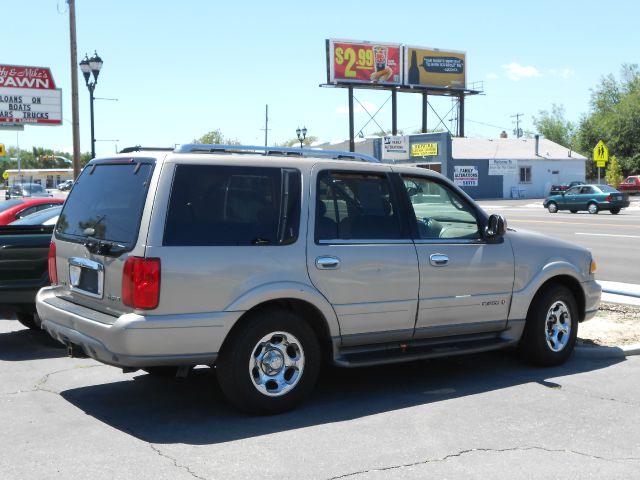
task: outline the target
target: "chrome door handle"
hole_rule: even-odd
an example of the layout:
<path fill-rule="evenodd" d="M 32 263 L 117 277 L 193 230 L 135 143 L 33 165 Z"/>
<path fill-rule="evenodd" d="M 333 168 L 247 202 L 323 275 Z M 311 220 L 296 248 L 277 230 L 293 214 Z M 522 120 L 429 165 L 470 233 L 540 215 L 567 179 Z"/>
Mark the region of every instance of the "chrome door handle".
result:
<path fill-rule="evenodd" d="M 439 266 L 443 266 L 447 265 L 449 261 L 449 257 L 447 255 L 441 254 L 434 254 L 430 255 L 430 261 L 431 265 L 438 267 Z"/>
<path fill-rule="evenodd" d="M 323 270 L 334 269 L 338 269 L 340 265 L 340 259 L 336 257 L 327 256 L 324 256 L 316 258 L 315 263 L 317 268 Z"/>

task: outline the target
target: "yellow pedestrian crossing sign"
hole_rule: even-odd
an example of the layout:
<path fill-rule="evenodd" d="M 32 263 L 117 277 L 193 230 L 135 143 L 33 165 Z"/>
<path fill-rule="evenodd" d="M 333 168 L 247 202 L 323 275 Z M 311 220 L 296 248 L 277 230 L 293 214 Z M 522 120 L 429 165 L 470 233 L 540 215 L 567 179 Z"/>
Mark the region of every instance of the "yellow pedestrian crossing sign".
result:
<path fill-rule="evenodd" d="M 607 147 L 601 139 L 596 146 L 593 151 L 593 157 L 596 162 L 598 167 L 604 167 L 609 157 L 609 152 Z"/>

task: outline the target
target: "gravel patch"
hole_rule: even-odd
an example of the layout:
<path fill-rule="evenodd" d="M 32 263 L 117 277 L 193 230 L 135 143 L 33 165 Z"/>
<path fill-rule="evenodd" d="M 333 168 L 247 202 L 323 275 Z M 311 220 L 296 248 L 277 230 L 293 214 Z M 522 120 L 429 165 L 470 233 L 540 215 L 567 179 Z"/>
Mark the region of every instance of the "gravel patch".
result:
<path fill-rule="evenodd" d="M 602 303 L 597 314 L 593 319 L 580 324 L 578 331 L 578 340 L 577 344 L 583 346 L 624 346 L 636 344 L 640 344 L 640 307 L 626 305 L 606 303 Z"/>

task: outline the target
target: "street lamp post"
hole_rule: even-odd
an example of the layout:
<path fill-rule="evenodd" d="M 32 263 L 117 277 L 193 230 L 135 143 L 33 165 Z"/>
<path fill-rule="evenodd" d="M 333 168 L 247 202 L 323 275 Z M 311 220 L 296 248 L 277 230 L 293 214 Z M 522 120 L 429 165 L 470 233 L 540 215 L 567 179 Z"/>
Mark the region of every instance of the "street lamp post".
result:
<path fill-rule="evenodd" d="M 300 143 L 300 147 L 302 150 L 303 146 L 303 143 L 306 137 L 307 131 L 306 127 L 301 128 L 303 129 L 297 128 L 296 131 L 297 137 Z"/>
<path fill-rule="evenodd" d="M 83 60 L 79 64 L 85 80 L 85 83 L 90 93 L 90 114 L 91 136 L 91 158 L 95 158 L 95 145 L 94 122 L 94 91 L 98 76 L 103 64 L 102 60 L 98 55 L 96 50 L 90 59 L 86 54 Z M 93 81 L 89 81 L 90 78 L 90 74 L 93 74 Z"/>

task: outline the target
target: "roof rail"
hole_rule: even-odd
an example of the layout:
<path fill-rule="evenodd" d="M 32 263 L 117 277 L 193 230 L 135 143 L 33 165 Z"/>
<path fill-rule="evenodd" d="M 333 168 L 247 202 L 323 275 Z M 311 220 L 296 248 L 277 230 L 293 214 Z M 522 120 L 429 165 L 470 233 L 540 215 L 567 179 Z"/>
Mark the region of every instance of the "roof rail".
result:
<path fill-rule="evenodd" d="M 119 153 L 128 153 L 144 151 L 171 151 L 175 149 L 171 147 L 143 147 L 139 145 L 131 147 L 128 147 L 121 149 Z"/>
<path fill-rule="evenodd" d="M 233 145 L 209 144 L 183 144 L 174 149 L 174 153 L 230 153 L 253 154 L 257 153 L 265 155 L 278 155 L 291 156 L 314 157 L 321 157 L 335 159 L 360 161 L 376 163 L 381 163 L 378 159 L 372 156 L 360 153 L 317 149 L 305 149 L 286 147 L 269 147 L 255 146 Z"/>

